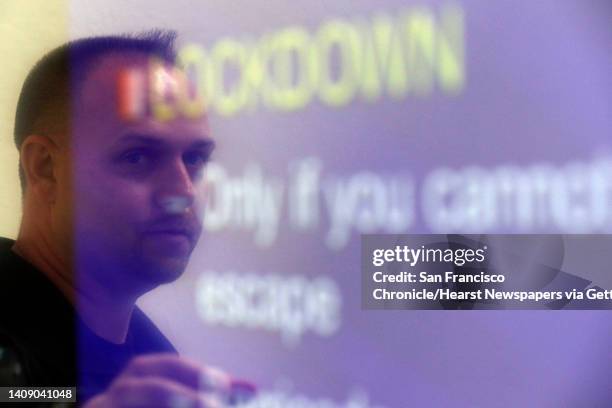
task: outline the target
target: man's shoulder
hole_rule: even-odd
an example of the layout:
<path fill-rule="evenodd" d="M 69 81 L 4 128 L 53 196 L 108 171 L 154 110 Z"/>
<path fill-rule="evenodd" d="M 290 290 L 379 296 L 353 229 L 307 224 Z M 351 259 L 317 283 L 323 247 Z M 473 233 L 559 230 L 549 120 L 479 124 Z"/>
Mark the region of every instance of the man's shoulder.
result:
<path fill-rule="evenodd" d="M 56 383 L 55 379 L 65 382 L 70 379 L 74 382 L 77 353 L 79 349 L 87 352 L 79 355 L 81 366 L 90 368 L 94 371 L 109 371 L 104 381 L 105 386 L 132 357 L 143 354 L 169 352 L 177 353 L 172 344 L 149 318 L 139 308 L 135 308 L 130 324 L 127 343 L 121 346 L 114 345 L 95 335 L 78 317 L 74 308 L 46 276 L 12 250 L 15 241 L 0 237 L 0 349 L 5 351 L 5 356 L 10 357 L 4 365 L 12 369 L 15 358 L 21 363 L 27 383 L 31 385 L 36 384 L 51 385 Z M 0 357 L 0 373 L 4 364 Z"/>
<path fill-rule="evenodd" d="M 34 337 L 42 333 L 46 333 L 46 338 L 51 338 L 65 330 L 72 330 L 74 326 L 74 313 L 70 304 L 57 288 L 39 271 L 32 265 L 12 251 L 13 240 L 0 237 L 0 330 L 4 329 L 5 333 L 9 329 L 15 333 Z"/>
<path fill-rule="evenodd" d="M 11 249 L 15 241 L 5 238 L 0 238 L 0 346 L 4 351 L 5 359 L 0 359 L 0 364 L 3 368 L 12 367 L 13 372 L 19 366 L 23 378 L 17 382 L 48 385 L 73 381 L 75 360 L 74 313 L 69 303 L 44 275 L 17 254 Z"/>
<path fill-rule="evenodd" d="M 46 329 L 61 328 L 57 325 L 66 325 L 73 326 L 73 311 L 69 302 L 55 286 L 39 271 L 32 265 L 11 250 L 15 241 L 0 237 L 0 306 L 0 324 L 15 324 L 28 328 L 33 327 Z"/>
<path fill-rule="evenodd" d="M 5 291 L 8 295 L 8 289 L 13 289 L 9 285 L 16 284 L 15 279 L 19 276 L 15 274 L 15 268 L 19 266 L 15 259 L 15 255 L 12 250 L 14 240 L 0 236 L 0 284 L 0 291 Z"/>

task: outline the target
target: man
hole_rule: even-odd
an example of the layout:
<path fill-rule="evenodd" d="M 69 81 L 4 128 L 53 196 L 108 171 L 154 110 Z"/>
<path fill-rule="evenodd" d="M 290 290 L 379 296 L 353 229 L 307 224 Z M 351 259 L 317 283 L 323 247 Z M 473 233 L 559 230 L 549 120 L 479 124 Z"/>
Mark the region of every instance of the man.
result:
<path fill-rule="evenodd" d="M 16 113 L 15 141 L 20 153 L 20 171 L 23 193 L 23 217 L 17 241 L 3 240 L 0 250 L 0 350 L 0 385 L 73 386 L 78 383 L 78 398 L 90 407 L 139 406 L 217 406 L 235 399 L 237 391 L 251 392 L 250 386 L 232 381 L 227 374 L 178 357 L 173 346 L 134 304 L 141 295 L 180 276 L 201 233 L 201 176 L 214 146 L 205 116 L 190 118 L 178 115 L 158 119 L 150 101 L 164 102 L 167 90 L 186 89 L 187 80 L 174 67 L 173 35 L 159 32 L 139 37 L 105 37 L 79 40 L 52 51 L 33 68 L 23 86 Z M 170 94 L 170 102 L 182 96 Z M 148 97 L 144 103 L 137 95 Z"/>

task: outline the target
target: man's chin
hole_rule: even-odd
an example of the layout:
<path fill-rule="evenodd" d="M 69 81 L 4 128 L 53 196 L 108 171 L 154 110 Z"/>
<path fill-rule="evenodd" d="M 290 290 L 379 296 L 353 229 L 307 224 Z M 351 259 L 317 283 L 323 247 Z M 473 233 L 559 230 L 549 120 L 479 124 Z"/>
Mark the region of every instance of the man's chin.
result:
<path fill-rule="evenodd" d="M 154 256 L 143 259 L 143 267 L 141 271 L 139 271 L 138 275 L 145 279 L 152 285 L 156 285 L 173 282 L 182 275 L 187 265 L 189 258 L 162 256 Z"/>
<path fill-rule="evenodd" d="M 174 281 L 181 276 L 185 269 L 189 260 L 193 247 L 190 241 L 182 235 L 158 233 L 154 234 L 149 234 L 142 240 L 141 256 L 143 265 L 145 270 L 139 272 L 139 275 L 147 277 L 154 283 L 160 284 Z"/>

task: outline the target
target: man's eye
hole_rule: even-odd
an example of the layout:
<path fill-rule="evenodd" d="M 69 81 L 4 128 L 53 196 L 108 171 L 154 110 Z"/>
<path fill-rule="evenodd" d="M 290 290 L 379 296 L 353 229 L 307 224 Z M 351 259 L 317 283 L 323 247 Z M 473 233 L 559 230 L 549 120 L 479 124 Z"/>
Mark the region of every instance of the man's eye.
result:
<path fill-rule="evenodd" d="M 183 160 L 186 165 L 191 166 L 204 166 L 208 162 L 210 155 L 209 153 L 198 151 L 188 152 L 183 155 Z"/>
<path fill-rule="evenodd" d="M 149 154 L 141 150 L 132 150 L 125 153 L 121 156 L 121 160 L 125 163 L 132 165 L 137 165 L 141 166 L 149 163 L 151 159 Z"/>

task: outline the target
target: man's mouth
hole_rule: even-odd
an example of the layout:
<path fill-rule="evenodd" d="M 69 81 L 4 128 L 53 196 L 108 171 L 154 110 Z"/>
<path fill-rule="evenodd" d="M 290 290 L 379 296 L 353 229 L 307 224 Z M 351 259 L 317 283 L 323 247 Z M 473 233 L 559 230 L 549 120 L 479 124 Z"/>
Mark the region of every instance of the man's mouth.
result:
<path fill-rule="evenodd" d="M 174 236 L 185 236 L 190 242 L 195 243 L 198 237 L 198 233 L 199 229 L 194 222 L 189 219 L 173 219 L 163 222 L 159 222 L 144 230 L 146 234 L 154 234 Z"/>
<path fill-rule="evenodd" d="M 190 241 L 192 240 L 192 234 L 191 232 L 187 230 L 175 229 L 159 229 L 155 230 L 150 230 L 145 233 L 150 234 L 159 235 L 178 236 L 182 236 L 186 238 Z"/>
<path fill-rule="evenodd" d="M 179 254 L 189 254 L 197 242 L 199 230 L 192 221 L 183 219 L 164 221 L 145 229 L 143 236 L 146 239 L 153 242 L 155 246 L 161 251 Z"/>

